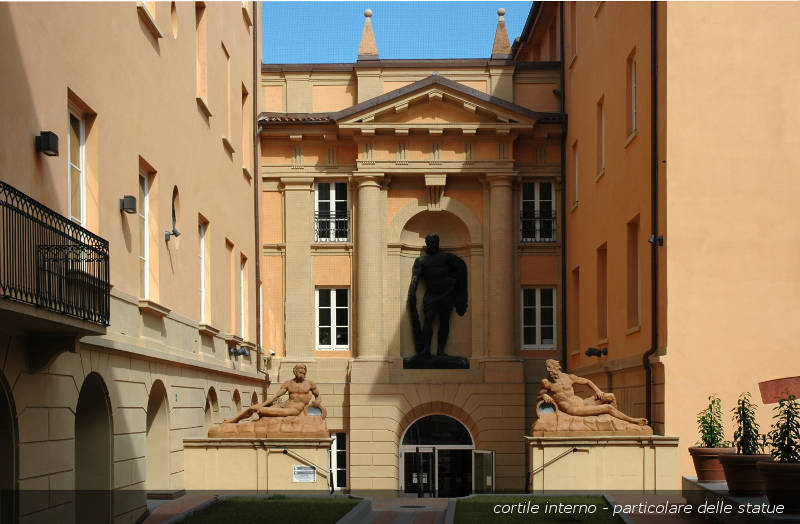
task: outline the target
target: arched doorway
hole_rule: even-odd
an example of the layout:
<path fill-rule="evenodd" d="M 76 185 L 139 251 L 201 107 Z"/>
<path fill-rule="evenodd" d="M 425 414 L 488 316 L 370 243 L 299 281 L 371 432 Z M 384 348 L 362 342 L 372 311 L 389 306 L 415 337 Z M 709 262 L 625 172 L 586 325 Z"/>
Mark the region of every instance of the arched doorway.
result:
<path fill-rule="evenodd" d="M 99 374 L 93 372 L 86 377 L 80 391 L 75 416 L 75 456 L 76 522 L 110 522 L 112 513 L 111 502 L 112 476 L 112 424 L 110 400 L 106 386 Z"/>
<path fill-rule="evenodd" d="M 147 412 L 146 439 L 146 488 L 148 492 L 169 490 L 170 460 L 169 412 L 166 388 L 161 380 L 156 380 L 152 385 L 149 397 Z"/>
<path fill-rule="evenodd" d="M 16 411 L 11 390 L 0 371 L 0 522 L 16 522 L 17 502 L 16 480 L 17 476 L 17 434 Z"/>
<path fill-rule="evenodd" d="M 450 497 L 466 496 L 474 492 L 490 491 L 493 483 L 493 452 L 475 449 L 474 442 L 467 428 L 457 420 L 445 415 L 434 414 L 422 417 L 409 426 L 402 437 L 400 449 L 401 490 L 406 493 L 420 493 L 427 496 Z M 492 467 L 487 469 L 487 456 Z"/>

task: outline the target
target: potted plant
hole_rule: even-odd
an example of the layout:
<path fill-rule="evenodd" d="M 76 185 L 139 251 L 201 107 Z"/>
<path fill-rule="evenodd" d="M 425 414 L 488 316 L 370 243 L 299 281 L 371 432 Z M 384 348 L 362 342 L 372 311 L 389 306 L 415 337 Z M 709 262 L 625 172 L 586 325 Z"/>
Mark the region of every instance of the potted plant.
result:
<path fill-rule="evenodd" d="M 715 395 L 708 396 L 709 403 L 707 407 L 699 413 L 697 419 L 700 436 L 700 442 L 698 446 L 688 448 L 692 457 L 697 475 L 698 482 L 721 481 L 725 480 L 724 473 L 718 457 L 722 453 L 732 453 L 734 448 L 729 447 L 729 443 L 724 440 L 724 432 L 722 422 L 721 400 Z"/>
<path fill-rule="evenodd" d="M 770 505 L 784 505 L 784 514 L 800 513 L 800 462 L 800 404 L 794 395 L 780 399 L 775 409 L 774 422 L 767 436 L 774 462 L 757 462 L 757 469 L 761 473 Z"/>
<path fill-rule="evenodd" d="M 728 486 L 729 493 L 733 496 L 755 496 L 764 494 L 763 482 L 756 470 L 756 462 L 773 460 L 771 455 L 762 453 L 765 445 L 764 441 L 765 437 L 759 433 L 759 426 L 755 418 L 756 409 L 750 398 L 750 392 L 741 393 L 736 407 L 732 410 L 736 427 L 733 441 L 736 453 L 724 453 L 719 455 L 720 460 Z"/>

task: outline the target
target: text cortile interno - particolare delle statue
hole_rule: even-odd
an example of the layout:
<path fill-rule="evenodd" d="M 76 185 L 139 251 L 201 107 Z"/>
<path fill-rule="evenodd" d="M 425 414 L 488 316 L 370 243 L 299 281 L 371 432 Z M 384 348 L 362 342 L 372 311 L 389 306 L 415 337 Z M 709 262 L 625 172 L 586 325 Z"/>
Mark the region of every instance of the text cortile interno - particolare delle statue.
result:
<path fill-rule="evenodd" d="M 208 434 L 210 438 L 239 437 L 253 437 L 257 438 L 280 437 L 290 438 L 301 437 L 329 437 L 325 420 L 327 411 L 321 404 L 321 397 L 316 384 L 311 380 L 306 378 L 307 368 L 306 364 L 296 364 L 293 369 L 294 378 L 283 383 L 275 395 L 263 402 L 249 407 L 235 417 L 211 428 Z M 288 399 L 278 405 L 273 405 L 278 399 L 288 392 Z M 258 420 L 241 423 L 240 421 L 251 417 L 257 414 Z"/>
<path fill-rule="evenodd" d="M 652 430 L 646 419 L 630 417 L 618 409 L 615 394 L 605 393 L 590 380 L 585 378 L 563 372 L 558 361 L 550 359 L 545 362 L 547 376 L 543 379 L 536 406 L 538 418 L 530 430 L 533 436 L 556 436 L 608 434 L 627 435 L 652 435 Z M 589 386 L 595 394 L 585 399 L 577 395 L 572 387 L 577 384 Z"/>

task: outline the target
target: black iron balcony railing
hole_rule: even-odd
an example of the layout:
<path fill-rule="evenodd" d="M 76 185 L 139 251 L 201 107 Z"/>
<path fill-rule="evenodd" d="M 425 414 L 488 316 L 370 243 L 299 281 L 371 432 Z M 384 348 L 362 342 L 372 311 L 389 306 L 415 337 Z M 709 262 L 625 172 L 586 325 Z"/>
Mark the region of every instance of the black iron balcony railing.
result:
<path fill-rule="evenodd" d="M 524 243 L 544 243 L 555 242 L 557 239 L 556 211 L 540 212 L 538 211 L 534 213 L 521 213 L 521 241 Z"/>
<path fill-rule="evenodd" d="M 345 242 L 349 240 L 350 227 L 349 226 L 349 212 L 345 211 L 335 212 L 318 212 L 315 212 L 315 236 L 317 242 Z"/>
<path fill-rule="evenodd" d="M 108 242 L 45 206 L 4 182 L 0 182 L 0 297 L 15 300 L 105 326 L 109 324 L 110 295 L 109 276 L 109 247 Z"/>

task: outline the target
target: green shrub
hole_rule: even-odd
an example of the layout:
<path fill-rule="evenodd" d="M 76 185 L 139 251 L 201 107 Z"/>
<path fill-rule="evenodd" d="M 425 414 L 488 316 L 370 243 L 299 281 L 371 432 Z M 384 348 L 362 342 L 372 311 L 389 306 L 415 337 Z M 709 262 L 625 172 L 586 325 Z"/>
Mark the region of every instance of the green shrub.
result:
<path fill-rule="evenodd" d="M 708 397 L 709 403 L 707 407 L 699 413 L 697 419 L 700 436 L 700 445 L 703 447 L 716 448 L 729 446 L 729 442 L 724 440 L 724 431 L 722 423 L 722 412 L 720 399 L 715 394 Z"/>
<path fill-rule="evenodd" d="M 775 413 L 773 417 L 774 422 L 767 436 L 767 440 L 772 448 L 771 454 L 777 462 L 790 463 L 800 463 L 800 405 L 795 396 L 789 394 L 789 397 L 780 399 L 778 405 L 774 408 Z"/>
<path fill-rule="evenodd" d="M 734 433 L 733 441 L 737 454 L 754 455 L 763 452 L 765 436 L 759 433 L 760 429 L 755 417 L 756 409 L 750 398 L 750 393 L 746 392 L 741 394 L 737 402 L 737 406 L 732 411 L 734 415 L 733 419 L 736 425 L 736 429 Z"/>

